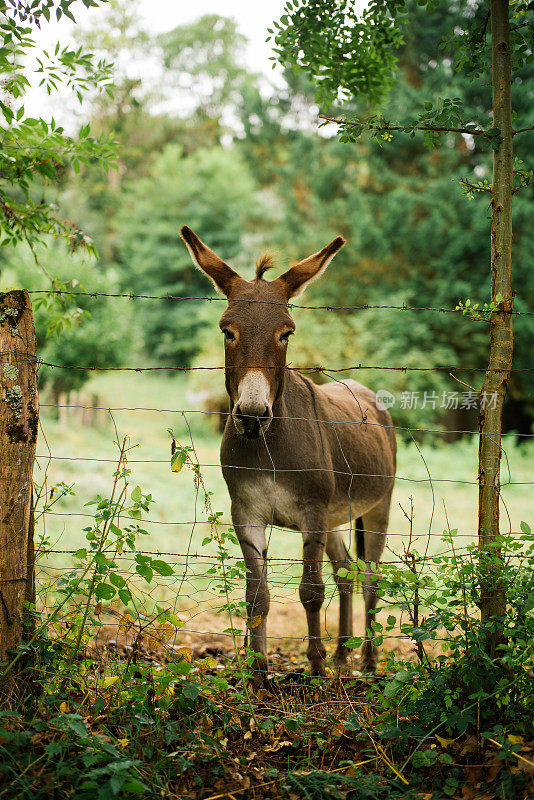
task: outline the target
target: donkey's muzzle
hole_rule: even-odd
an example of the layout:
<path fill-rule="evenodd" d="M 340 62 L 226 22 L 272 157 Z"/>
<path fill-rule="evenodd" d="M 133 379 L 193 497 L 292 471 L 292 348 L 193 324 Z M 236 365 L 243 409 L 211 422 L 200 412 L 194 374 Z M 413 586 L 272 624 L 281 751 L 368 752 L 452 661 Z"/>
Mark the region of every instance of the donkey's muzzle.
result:
<path fill-rule="evenodd" d="M 248 439 L 256 439 L 267 430 L 273 418 L 273 414 L 270 406 L 266 406 L 264 410 L 260 414 L 256 413 L 250 413 L 250 409 L 246 409 L 248 413 L 244 413 L 239 404 L 234 407 L 232 413 L 233 421 L 238 432 Z"/>

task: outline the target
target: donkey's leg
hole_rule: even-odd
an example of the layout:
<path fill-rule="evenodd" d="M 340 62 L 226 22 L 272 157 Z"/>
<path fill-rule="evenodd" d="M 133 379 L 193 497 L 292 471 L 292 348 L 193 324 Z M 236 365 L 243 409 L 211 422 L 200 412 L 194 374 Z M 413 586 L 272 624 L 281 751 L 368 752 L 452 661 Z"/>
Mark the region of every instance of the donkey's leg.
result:
<path fill-rule="evenodd" d="M 327 534 L 326 547 L 326 552 L 332 564 L 334 576 L 339 595 L 339 617 L 338 640 L 335 656 L 336 663 L 340 665 L 345 664 L 350 651 L 346 648 L 345 643 L 352 635 L 352 607 L 353 579 L 350 575 L 353 565 L 348 551 L 344 543 L 341 533 L 337 531 L 333 531 Z M 349 576 L 339 576 L 337 571 L 343 568 L 349 571 Z"/>
<path fill-rule="evenodd" d="M 246 595 L 247 613 L 250 623 L 250 647 L 256 654 L 252 667 L 255 683 L 261 684 L 266 676 L 268 666 L 267 657 L 267 619 L 270 603 L 270 596 L 267 581 L 267 552 L 265 534 L 265 525 L 261 523 L 254 524 L 236 521 L 243 516 L 232 507 L 232 514 L 235 531 L 241 547 L 247 569 L 246 582 Z"/>
<path fill-rule="evenodd" d="M 371 628 L 371 624 L 375 617 L 375 611 L 377 603 L 377 586 L 379 575 L 371 570 L 371 563 L 378 565 L 384 549 L 387 537 L 387 531 L 391 498 L 391 493 L 362 517 L 363 521 L 366 570 L 366 574 L 363 584 L 363 591 L 365 606 L 365 636 L 361 656 L 361 671 L 374 673 L 376 669 L 377 649 L 372 645 L 370 636 L 368 632 Z"/>
<path fill-rule="evenodd" d="M 324 531 L 326 525 L 319 530 L 315 530 L 316 522 L 306 526 L 308 530 L 303 535 L 303 574 L 299 589 L 300 598 L 306 612 L 308 628 L 308 644 L 307 655 L 310 661 L 312 675 L 325 675 L 324 662 L 326 651 L 321 639 L 321 629 L 320 612 L 324 600 L 325 588 L 322 576 L 322 571 L 324 552 L 327 535 Z"/>

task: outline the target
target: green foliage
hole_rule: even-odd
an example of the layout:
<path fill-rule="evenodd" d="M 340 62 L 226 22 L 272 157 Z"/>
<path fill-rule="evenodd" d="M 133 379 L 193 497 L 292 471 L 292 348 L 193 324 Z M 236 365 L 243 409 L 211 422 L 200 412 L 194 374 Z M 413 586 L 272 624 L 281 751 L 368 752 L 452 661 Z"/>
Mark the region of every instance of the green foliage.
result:
<path fill-rule="evenodd" d="M 217 148 L 209 151 L 199 151 L 184 158 L 179 147 L 168 145 L 155 161 L 147 178 L 133 183 L 127 190 L 117 222 L 120 233 L 119 249 L 125 290 L 150 294 L 195 297 L 212 293 L 209 282 L 193 265 L 185 248 L 179 245 L 178 232 L 180 225 L 187 223 L 224 258 L 231 261 L 239 252 L 244 228 L 255 217 L 256 207 L 253 182 L 246 165 L 237 153 Z M 146 302 L 138 317 L 142 321 L 147 349 L 152 358 L 169 365 L 187 366 L 198 350 L 198 333 L 201 325 L 198 302 L 155 301 L 149 306 Z"/>
<path fill-rule="evenodd" d="M 234 19 L 214 14 L 206 14 L 189 24 L 177 27 L 158 36 L 157 42 L 162 51 L 162 61 L 168 81 L 182 91 L 187 91 L 196 104 L 192 111 L 193 115 L 197 115 L 220 119 L 227 108 L 235 105 L 244 84 L 251 80 L 245 70 L 239 63 L 239 54 L 246 42 L 245 37 L 239 33 L 237 24 Z"/>
<path fill-rule="evenodd" d="M 21 715 L 11 712 L 0 712 L 0 767 L 3 773 L 6 797 L 33 798 L 46 796 L 46 788 L 37 795 L 32 791 L 33 775 L 27 777 L 26 772 L 37 759 L 42 769 L 55 777 L 48 779 L 48 785 L 56 783 L 54 790 L 62 791 L 60 796 L 103 800 L 132 797 L 146 794 L 148 788 L 141 778 L 138 768 L 141 762 L 127 757 L 121 750 L 120 745 L 112 743 L 102 734 L 93 734 L 79 713 L 59 713 L 51 706 L 48 718 L 34 717 L 29 720 L 23 720 Z M 43 742 L 42 753 L 35 758 L 36 742 Z"/>
<path fill-rule="evenodd" d="M 68 255 L 59 243 L 54 243 L 49 249 L 39 248 L 33 253 L 23 246 L 14 251 L 3 251 L 4 258 L 0 263 L 0 289 L 7 290 L 24 285 L 53 291 L 32 295 L 39 357 L 43 361 L 67 367 L 89 366 L 112 367 L 123 365 L 141 333 L 136 330 L 133 309 L 123 301 L 124 306 L 121 310 L 112 299 L 78 296 L 76 292 L 83 292 L 86 285 L 95 291 L 112 292 L 118 288 L 117 273 L 112 269 L 96 271 L 94 261 L 80 253 Z M 56 400 L 59 394 L 80 389 L 89 378 L 91 372 L 81 369 L 64 369 L 42 366 L 39 373 L 40 387 L 49 389 Z M 50 285 L 44 273 L 50 269 L 54 270 L 56 278 Z M 54 295 L 55 289 L 65 293 L 58 296 Z"/>
<path fill-rule="evenodd" d="M 315 82 L 317 89 L 317 99 L 320 104 L 334 105 L 340 97 L 346 99 L 363 93 L 372 101 L 381 100 L 393 83 L 393 72 L 397 62 L 395 50 L 403 42 L 400 30 L 401 14 L 406 12 L 402 0 L 374 0 L 360 13 L 356 12 L 355 4 L 346 0 L 327 2 L 323 0 L 293 0 L 286 3 L 283 15 L 269 32 L 274 40 L 274 52 L 282 65 L 305 70 Z"/>
<path fill-rule="evenodd" d="M 28 55 L 34 56 L 38 65 L 35 74 L 50 95 L 66 89 L 74 92 L 80 101 L 91 88 L 109 87 L 111 67 L 103 60 L 96 61 L 92 55 L 57 44 L 50 52 L 37 53 L 31 30 L 49 22 L 52 14 L 59 20 L 64 16 L 74 20 L 71 8 L 74 0 L 39 0 L 28 5 L 11 1 L 3 5 L 0 23 L 0 71 L 3 76 L 4 99 L 0 103 L 0 126 L 2 133 L 2 153 L 0 159 L 0 176 L 2 185 L 0 197 L 0 244 L 14 245 L 21 241 L 40 242 L 48 234 L 64 236 L 72 246 L 91 247 L 91 242 L 60 216 L 54 204 L 42 198 L 43 185 L 56 181 L 66 168 L 70 167 L 77 171 L 81 163 L 98 162 L 107 169 L 113 158 L 114 152 L 112 139 L 106 133 L 95 139 L 88 124 L 82 125 L 77 137 L 69 136 L 55 120 L 47 121 L 30 117 L 26 114 L 23 103 L 24 95 L 31 85 L 28 75 Z M 96 6 L 100 0 L 82 0 L 85 7 Z"/>
<path fill-rule="evenodd" d="M 455 531 L 444 534 L 445 553 L 430 558 L 430 570 L 425 567 L 425 557 L 415 551 L 407 552 L 404 558 L 405 566 L 382 564 L 379 595 L 389 612 L 386 625 L 374 620 L 370 634 L 378 645 L 386 632 L 397 629 L 416 644 L 419 662 L 402 664 L 393 660 L 390 665 L 391 679 L 381 694 L 381 701 L 395 715 L 401 705 L 404 722 L 381 726 L 381 736 L 406 740 L 426 734 L 425 739 L 439 731 L 441 736 L 454 738 L 469 732 L 499 738 L 502 732 L 531 736 L 534 709 L 532 705 L 531 673 L 534 662 L 534 544 L 529 526 L 523 522 L 521 535 L 499 537 L 490 553 L 481 551 L 476 544 L 460 550 Z M 503 585 L 506 599 L 506 615 L 481 623 L 478 614 L 481 592 L 489 580 Z M 494 656 L 489 656 L 488 641 L 496 630 L 500 643 Z M 392 610 L 396 605 L 400 610 L 400 617 Z"/>
<path fill-rule="evenodd" d="M 295 142 L 295 156 L 275 176 L 292 171 L 291 182 L 284 184 L 293 239 L 311 234 L 302 221 L 309 217 L 313 233 L 328 219 L 330 231 L 343 234 L 350 243 L 322 281 L 307 296 L 334 305 L 390 304 L 454 309 L 463 298 L 477 296 L 486 279 L 489 251 L 486 192 L 476 192 L 468 213 L 455 181 L 468 188 L 484 186 L 491 171 L 491 145 L 499 142 L 491 121 L 491 95 L 468 75 L 451 69 L 451 62 L 469 38 L 478 37 L 486 53 L 487 9 L 481 4 L 432 3 L 431 12 L 413 2 L 388 7 L 399 37 L 391 44 L 390 55 L 395 61 L 395 90 L 370 110 L 365 103 L 371 94 L 358 79 L 359 53 L 351 52 L 344 62 L 330 63 L 345 37 L 349 37 L 354 3 L 335 4 L 333 20 L 341 7 L 351 13 L 336 24 L 325 21 L 325 37 L 314 45 L 315 68 L 304 65 L 308 29 L 314 32 L 316 20 L 328 16 L 332 3 L 292 3 L 280 23 L 276 41 L 302 43 L 302 52 L 281 45 L 281 63 L 305 72 L 317 87 L 340 80 L 328 101 L 344 100 L 343 115 L 350 122 L 341 128 L 341 137 L 354 143 L 337 153 L 333 142 L 316 142 L 313 160 L 307 161 L 308 142 Z M 483 368 L 487 358 L 487 328 L 480 320 L 453 321 L 450 314 L 358 311 L 356 321 L 326 321 L 299 322 L 298 334 L 312 339 L 308 352 L 316 346 L 314 362 L 348 366 L 351 362 L 413 366 L 452 365 Z M 530 308 L 534 290 L 530 266 L 532 241 L 528 235 L 527 210 L 532 204 L 531 186 L 514 195 L 514 269 L 517 310 Z M 374 388 L 386 387 L 391 391 L 443 392 L 458 389 L 444 373 L 387 373 L 378 377 L 373 371 L 355 373 Z M 528 56 L 515 65 L 514 102 L 518 119 L 527 117 L 532 101 L 533 60 Z M 514 366 L 525 367 L 533 344 L 534 327 L 529 316 L 517 319 Z M 515 407 L 520 396 L 523 410 L 532 418 L 532 375 L 518 372 L 511 378 L 509 403 Z M 436 413 L 394 408 L 394 419 L 402 424 L 427 424 Z M 513 22 L 515 36 L 522 38 L 530 29 L 532 13 L 522 8 Z M 438 127 L 469 130 L 474 124 L 489 135 L 473 135 L 471 140 L 433 130 Z M 529 151 L 529 133 L 513 140 L 521 159 Z M 516 163 L 516 185 L 528 186 L 528 169 Z M 481 372 L 460 376 L 471 386 L 480 387 Z M 318 184 L 324 162 L 330 163 L 330 182 Z M 381 80 L 382 71 L 369 64 L 368 81 Z M 343 342 L 351 341 L 352 359 L 343 357 Z M 315 216 L 314 199 L 320 200 L 321 215 Z M 394 19 L 394 8 L 408 10 Z M 453 427 L 472 427 L 465 419 Z M 367 130 L 373 138 L 358 139 Z M 326 358 L 324 353 L 336 353 L 337 359 Z M 302 345 L 296 337 L 293 352 Z M 325 184 L 331 191 L 318 194 Z"/>
<path fill-rule="evenodd" d="M 269 31 L 275 44 L 274 51 L 278 60 L 283 66 L 306 72 L 315 85 L 318 102 L 330 107 L 344 101 L 360 98 L 372 104 L 383 100 L 396 82 L 412 23 L 412 17 L 418 6 L 424 8 L 427 33 L 441 27 L 444 17 L 461 14 L 462 24 L 455 26 L 449 18 L 438 48 L 450 54 L 454 71 L 465 72 L 470 81 L 489 72 L 491 59 L 486 35 L 489 18 L 487 4 L 483 2 L 469 4 L 463 1 L 453 7 L 438 0 L 418 0 L 417 5 L 411 0 L 374 0 L 359 12 L 353 0 L 337 0 L 333 3 L 325 0 L 292 0 L 287 2 L 282 16 Z M 480 126 L 467 116 L 464 122 L 459 114 L 465 108 L 458 98 L 442 96 L 435 105 L 425 97 L 425 110 L 406 126 L 401 125 L 402 132 L 411 133 L 415 125 L 425 125 L 453 127 Z M 523 1 L 512 4 L 511 47 L 512 63 L 516 71 L 532 61 L 531 41 L 534 30 L 534 18 L 530 4 Z M 375 129 L 380 118 L 380 114 L 358 122 L 360 129 Z M 494 148 L 499 145 L 499 131 L 488 127 L 487 134 Z M 433 50 L 431 58 L 435 65 L 437 52 Z"/>

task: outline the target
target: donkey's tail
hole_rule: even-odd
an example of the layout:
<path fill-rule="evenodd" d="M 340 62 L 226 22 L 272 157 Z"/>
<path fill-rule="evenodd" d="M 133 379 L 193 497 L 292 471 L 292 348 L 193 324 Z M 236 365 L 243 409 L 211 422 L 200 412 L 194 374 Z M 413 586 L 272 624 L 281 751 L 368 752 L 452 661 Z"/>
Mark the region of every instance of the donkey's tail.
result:
<path fill-rule="evenodd" d="M 357 517 L 355 524 L 356 546 L 356 553 L 357 559 L 365 561 L 365 551 L 364 528 L 363 521 L 362 517 Z"/>

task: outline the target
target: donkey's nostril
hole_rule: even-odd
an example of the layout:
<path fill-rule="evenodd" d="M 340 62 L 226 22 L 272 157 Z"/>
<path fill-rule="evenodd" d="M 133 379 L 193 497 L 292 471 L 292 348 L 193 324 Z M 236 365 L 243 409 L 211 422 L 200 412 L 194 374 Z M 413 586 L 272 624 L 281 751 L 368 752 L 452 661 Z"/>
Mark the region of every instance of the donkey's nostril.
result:
<path fill-rule="evenodd" d="M 234 407 L 232 414 L 238 432 L 250 439 L 258 438 L 261 434 L 262 430 L 266 430 L 272 418 L 272 411 L 270 405 L 265 405 L 262 412 L 257 407 L 250 407 L 247 405 L 243 408 L 239 402 Z"/>

